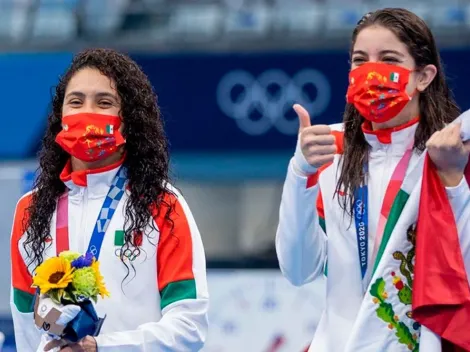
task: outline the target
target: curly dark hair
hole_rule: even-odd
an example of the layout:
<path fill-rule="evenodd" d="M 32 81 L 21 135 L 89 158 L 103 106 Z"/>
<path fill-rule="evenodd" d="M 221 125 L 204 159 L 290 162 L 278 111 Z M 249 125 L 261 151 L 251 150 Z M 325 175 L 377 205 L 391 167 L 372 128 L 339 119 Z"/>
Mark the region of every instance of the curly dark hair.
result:
<path fill-rule="evenodd" d="M 169 191 L 166 186 L 169 181 L 169 154 L 161 116 L 157 103 L 157 99 L 149 80 L 136 63 L 127 56 L 110 49 L 88 49 L 75 56 L 70 66 L 57 85 L 52 103 L 52 109 L 49 115 L 47 128 L 39 155 L 39 174 L 35 182 L 31 205 L 27 208 L 28 220 L 25 224 L 27 236 L 24 246 L 30 260 L 29 265 L 39 266 L 44 260 L 43 255 L 46 245 L 45 239 L 50 235 L 51 220 L 57 205 L 57 198 L 66 191 L 65 186 L 60 179 L 60 175 L 70 157 L 55 141 L 57 135 L 61 130 L 62 109 L 66 87 L 75 73 L 85 68 L 95 68 L 114 82 L 121 101 L 121 116 L 124 123 L 125 148 L 126 156 L 123 164 L 127 168 L 128 184 L 130 191 L 129 201 L 126 203 L 124 224 L 125 240 L 121 253 L 121 260 L 129 271 L 129 266 L 124 262 L 123 254 L 126 249 L 133 247 L 132 234 L 136 231 L 144 232 L 149 223 L 153 226 L 151 208 L 166 209 L 165 219 L 171 222 L 170 213 L 175 207 L 163 197 Z M 140 251 L 139 247 L 133 250 Z"/>
<path fill-rule="evenodd" d="M 387 8 L 363 15 L 353 32 L 350 56 L 358 35 L 363 29 L 374 25 L 385 27 L 394 33 L 400 41 L 406 45 L 416 64 L 417 70 L 431 64 L 437 67 L 437 74 L 425 91 L 420 93 L 420 120 L 415 135 L 414 150 L 420 152 L 424 151 L 426 142 L 433 133 L 441 129 L 460 115 L 460 111 L 447 84 L 444 70 L 434 38 L 429 28 L 423 20 L 408 10 L 397 8 Z M 350 216 L 353 212 L 353 199 L 356 189 L 364 183 L 363 164 L 367 161 L 369 149 L 361 128 L 364 119 L 352 104 L 347 104 L 344 112 L 343 121 L 345 127 L 344 134 L 344 148 L 339 179 L 336 188 L 336 194 L 340 190 L 344 191 L 348 196 L 344 197 L 338 197 L 341 206 Z"/>

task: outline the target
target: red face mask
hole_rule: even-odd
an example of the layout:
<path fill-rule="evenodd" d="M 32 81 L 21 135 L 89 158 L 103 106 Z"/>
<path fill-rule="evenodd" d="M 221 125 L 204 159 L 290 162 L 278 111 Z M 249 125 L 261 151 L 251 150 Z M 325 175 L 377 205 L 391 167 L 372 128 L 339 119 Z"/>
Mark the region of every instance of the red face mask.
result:
<path fill-rule="evenodd" d="M 118 130 L 121 124 L 121 119 L 117 116 L 89 113 L 81 113 L 79 114 L 70 115 L 62 117 L 62 126 L 63 130 L 57 135 L 56 141 L 66 152 L 80 160 L 87 162 L 102 160 L 116 152 L 118 147 L 124 144 L 125 140 Z"/>
<path fill-rule="evenodd" d="M 366 63 L 351 71 L 349 77 L 349 85 L 346 98 L 348 103 L 353 104 L 360 114 L 366 119 L 372 122 L 381 123 L 386 122 L 397 116 L 411 99 L 412 97 L 407 94 L 406 89 L 411 71 L 402 67 L 383 63 Z"/>

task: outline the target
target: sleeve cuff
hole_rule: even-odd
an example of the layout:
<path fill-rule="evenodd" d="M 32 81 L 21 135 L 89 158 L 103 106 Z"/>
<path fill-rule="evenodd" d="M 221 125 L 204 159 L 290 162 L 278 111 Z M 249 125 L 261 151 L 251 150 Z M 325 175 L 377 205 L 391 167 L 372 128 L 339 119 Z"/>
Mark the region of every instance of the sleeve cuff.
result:
<path fill-rule="evenodd" d="M 296 176 L 301 179 L 306 181 L 311 175 L 316 173 L 318 171 L 315 171 L 311 174 L 307 174 L 301 170 L 301 169 L 297 164 L 295 158 L 292 158 L 290 167 L 295 176 Z"/>
<path fill-rule="evenodd" d="M 462 177 L 462 179 L 458 185 L 454 187 L 446 187 L 446 192 L 449 199 L 452 199 L 460 196 L 464 193 L 470 191 L 469 188 L 468 184 L 465 177 Z"/>
<path fill-rule="evenodd" d="M 97 335 L 99 336 L 94 336 L 95 342 L 96 340 L 97 352 L 99 351 L 102 351 L 103 349 L 103 339 L 102 335 Z"/>
<path fill-rule="evenodd" d="M 307 174 L 305 173 L 297 166 L 294 158 L 292 158 L 289 165 L 290 173 L 293 174 L 298 181 L 301 182 L 303 181 L 305 183 L 307 182 L 308 178 L 315 174 L 316 174 L 317 171 L 316 171 L 311 174 Z"/>
<path fill-rule="evenodd" d="M 295 165 L 295 161 L 291 158 L 288 169 L 288 174 L 287 178 L 291 184 L 295 184 L 299 188 L 306 190 L 312 190 L 318 183 L 318 171 L 311 175 L 306 175 L 297 169 Z"/>

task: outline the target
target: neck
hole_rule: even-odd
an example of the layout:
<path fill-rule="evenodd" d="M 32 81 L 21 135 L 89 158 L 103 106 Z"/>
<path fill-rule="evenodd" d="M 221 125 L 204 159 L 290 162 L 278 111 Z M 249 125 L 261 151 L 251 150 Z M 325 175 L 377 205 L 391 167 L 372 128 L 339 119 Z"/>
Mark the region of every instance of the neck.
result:
<path fill-rule="evenodd" d="M 86 162 L 78 159 L 72 156 L 71 159 L 71 166 L 73 171 L 77 171 L 90 170 L 102 168 L 108 166 L 117 162 L 122 158 L 123 153 L 123 149 L 120 149 L 113 154 L 106 158 L 105 159 L 92 162 Z"/>

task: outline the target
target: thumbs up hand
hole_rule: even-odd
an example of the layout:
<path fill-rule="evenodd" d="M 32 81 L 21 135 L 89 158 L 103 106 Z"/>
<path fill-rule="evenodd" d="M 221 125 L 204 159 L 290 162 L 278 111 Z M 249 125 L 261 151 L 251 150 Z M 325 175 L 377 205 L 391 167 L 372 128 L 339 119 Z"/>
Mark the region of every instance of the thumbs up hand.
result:
<path fill-rule="evenodd" d="M 330 127 L 326 125 L 311 125 L 309 113 L 300 104 L 295 104 L 293 107 L 299 118 L 300 123 L 297 147 L 294 157 L 294 168 L 303 175 L 308 176 L 315 173 L 317 169 L 326 164 L 333 161 L 336 151 L 335 138 L 331 133 Z"/>

